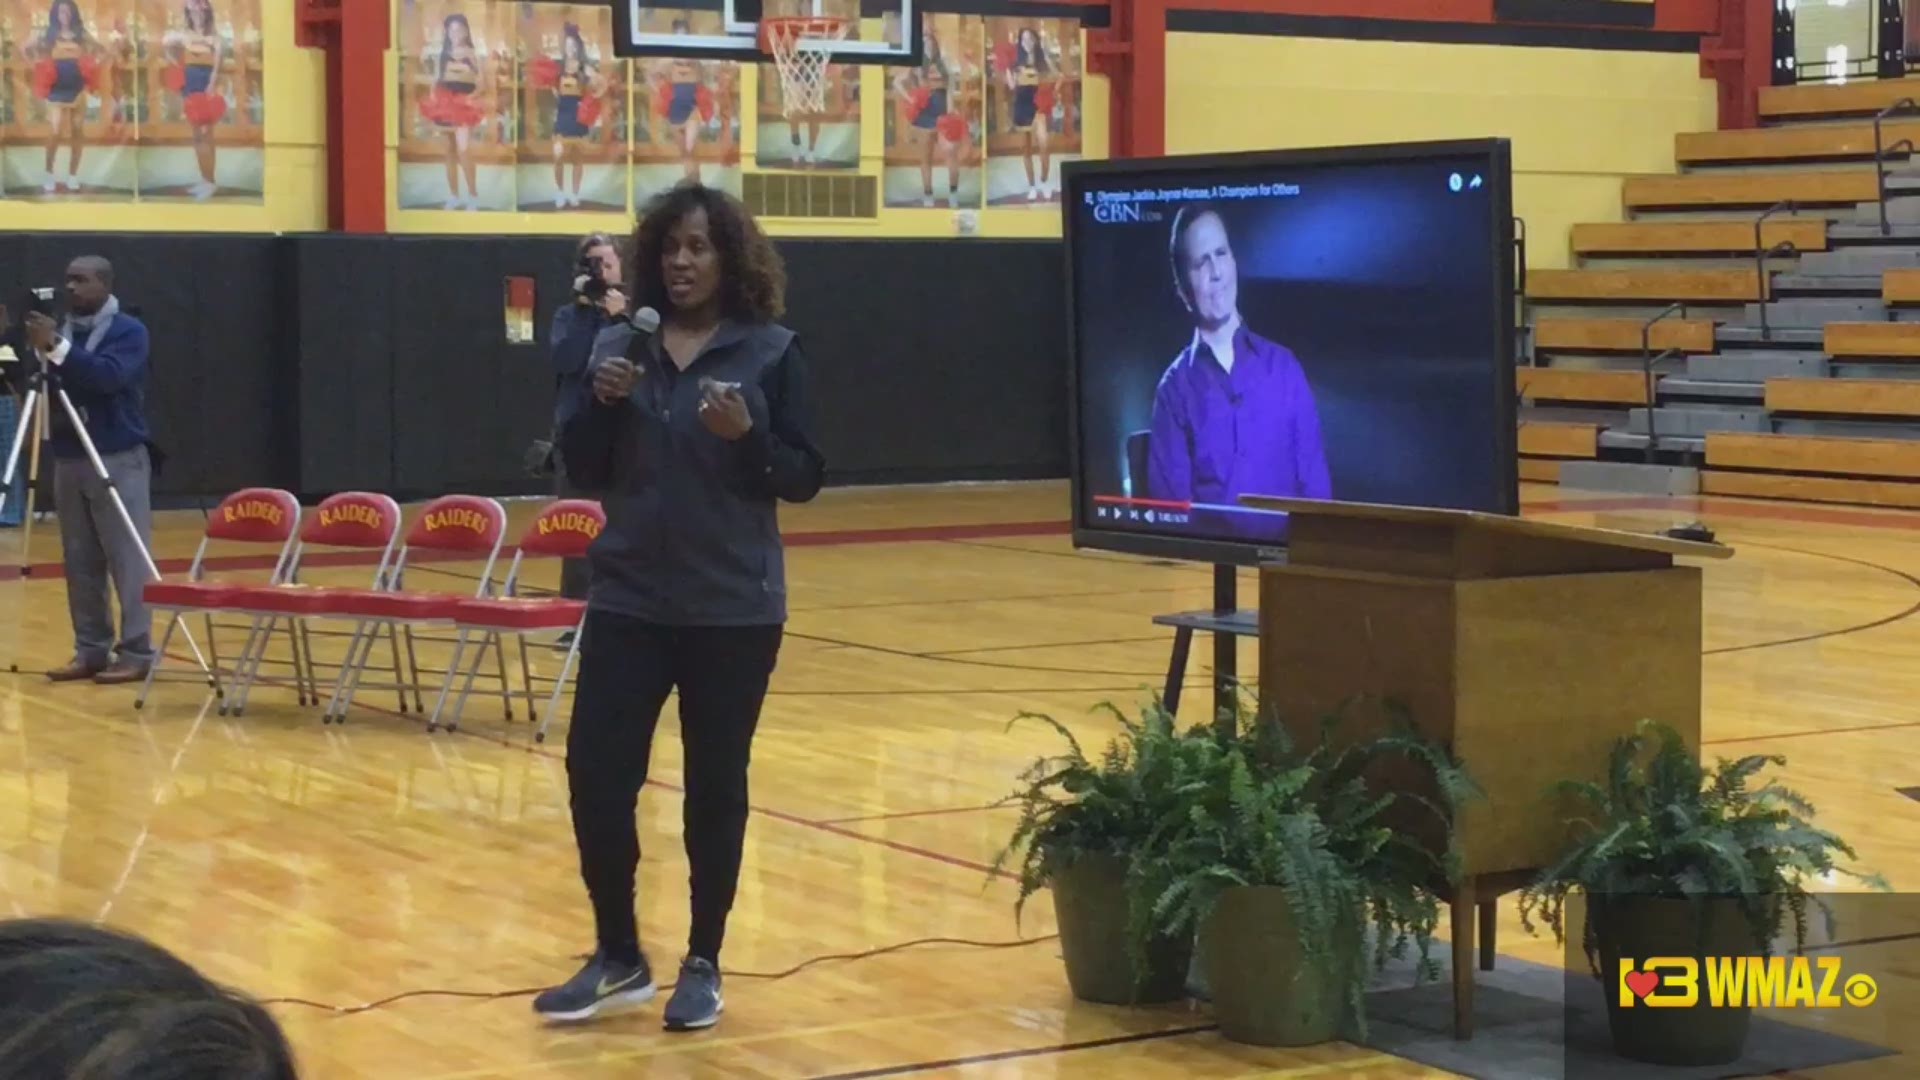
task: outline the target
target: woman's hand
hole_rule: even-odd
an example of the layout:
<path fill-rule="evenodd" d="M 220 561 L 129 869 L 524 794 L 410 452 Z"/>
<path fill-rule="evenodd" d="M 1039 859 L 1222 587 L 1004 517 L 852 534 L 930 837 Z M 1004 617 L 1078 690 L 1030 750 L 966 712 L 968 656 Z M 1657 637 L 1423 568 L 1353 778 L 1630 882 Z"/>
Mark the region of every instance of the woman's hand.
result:
<path fill-rule="evenodd" d="M 634 365 L 623 357 L 616 356 L 603 361 L 594 369 L 592 382 L 594 395 L 602 402 L 610 404 L 627 398 L 638 380 L 638 373 Z"/>
<path fill-rule="evenodd" d="M 697 412 L 704 426 L 712 433 L 728 441 L 737 441 L 752 429 L 751 414 L 744 399 L 734 385 L 703 380 L 703 396 Z"/>

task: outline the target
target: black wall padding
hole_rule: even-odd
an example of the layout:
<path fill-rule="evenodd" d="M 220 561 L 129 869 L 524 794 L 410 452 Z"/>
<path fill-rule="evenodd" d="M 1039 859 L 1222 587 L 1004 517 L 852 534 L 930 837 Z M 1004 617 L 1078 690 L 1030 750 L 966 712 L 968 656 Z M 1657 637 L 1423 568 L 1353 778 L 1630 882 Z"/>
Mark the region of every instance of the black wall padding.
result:
<path fill-rule="evenodd" d="M 1061 245 L 1053 242 L 913 241 L 798 241 L 781 244 L 789 275 L 787 324 L 799 333 L 810 361 L 821 439 L 837 482 L 1021 478 L 1065 475 L 1067 354 Z"/>
<path fill-rule="evenodd" d="M 278 309 L 275 238 L 258 236 L 139 234 L 123 235 L 9 234 L 0 254 L 0 299 L 17 315 L 26 288 L 63 285 L 67 262 L 81 254 L 100 254 L 115 264 L 117 293 L 126 306 L 138 309 L 152 336 L 148 413 L 155 440 L 169 457 L 155 485 L 161 495 L 217 492 L 276 480 L 273 462 L 278 421 L 273 398 L 277 367 L 288 360 L 274 349 Z"/>
<path fill-rule="evenodd" d="M 319 236 L 297 238 L 292 246 L 293 304 L 289 310 L 295 349 L 295 426 L 297 471 L 289 480 L 303 494 L 323 494 L 352 489 L 391 490 L 393 482 L 393 366 L 397 359 L 391 351 L 390 286 L 386 239 Z"/>
<path fill-rule="evenodd" d="M 460 490 L 527 495 L 551 490 L 521 467 L 529 442 L 548 433 L 553 402 L 547 352 L 552 311 L 568 299 L 575 241 L 565 237 L 287 236 L 14 234 L 0 252 L 0 294 L 13 306 L 29 284 L 60 284 L 69 257 L 95 252 L 115 261 L 122 302 L 140 308 L 155 337 L 149 414 L 171 461 L 156 487 L 161 495 L 213 495 L 251 484 L 284 485 L 308 497 L 360 487 L 413 497 Z M 780 243 L 789 271 L 788 322 L 809 353 L 818 435 L 830 462 L 830 483 L 931 481 L 1061 476 L 1066 468 L 1066 350 L 1060 246 L 1050 241 L 794 240 Z M 516 274 L 537 279 L 536 345 L 510 345 L 505 336 L 505 279 Z"/>

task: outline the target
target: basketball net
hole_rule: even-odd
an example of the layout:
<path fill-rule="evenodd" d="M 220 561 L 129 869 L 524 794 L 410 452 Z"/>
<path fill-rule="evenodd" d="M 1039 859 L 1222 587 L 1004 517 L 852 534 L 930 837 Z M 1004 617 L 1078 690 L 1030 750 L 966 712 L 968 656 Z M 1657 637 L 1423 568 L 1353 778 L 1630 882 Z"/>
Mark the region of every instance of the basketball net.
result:
<path fill-rule="evenodd" d="M 826 71 L 833 46 L 845 37 L 851 26 L 851 19 L 837 17 L 813 16 L 763 19 L 760 24 L 761 48 L 773 57 L 781 81 L 783 114 L 790 117 L 800 114 L 817 114 L 825 111 Z"/>

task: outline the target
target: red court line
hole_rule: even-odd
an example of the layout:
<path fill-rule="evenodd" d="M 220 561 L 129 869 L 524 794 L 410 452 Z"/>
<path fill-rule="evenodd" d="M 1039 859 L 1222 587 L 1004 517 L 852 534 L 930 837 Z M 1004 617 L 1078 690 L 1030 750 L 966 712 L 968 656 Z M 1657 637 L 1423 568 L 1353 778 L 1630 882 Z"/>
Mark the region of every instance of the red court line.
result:
<path fill-rule="evenodd" d="M 1028 536 L 1062 535 L 1070 532 L 1071 525 L 1065 520 L 990 524 L 913 526 L 880 529 L 824 530 L 787 533 L 782 540 L 788 547 L 947 541 Z M 379 555 L 373 552 L 331 551 L 302 556 L 302 567 L 347 567 L 376 565 Z M 202 564 L 206 571 L 271 570 L 277 558 L 272 555 L 209 556 Z M 411 564 L 475 561 L 472 555 L 415 551 L 408 556 Z M 27 576 L 37 579 L 63 579 L 64 563 L 57 561 L 30 563 Z M 156 563 L 163 574 L 186 572 L 193 565 L 190 557 L 158 559 Z M 0 574 L 19 577 L 19 564 L 0 564 Z M 517 548 L 506 545 L 501 552 L 503 558 L 511 558 Z"/>
<path fill-rule="evenodd" d="M 1708 497 L 1627 497 L 1590 499 L 1548 499 L 1524 502 L 1521 509 L 1540 514 L 1645 510 L 1677 510 L 1714 516 L 1915 531 L 1920 531 L 1920 513 L 1874 512 L 1798 504 L 1777 505 L 1724 502 Z M 1065 535 L 1071 532 L 1071 523 L 1064 520 L 793 532 L 783 536 L 787 547 L 922 542 Z M 275 557 L 267 555 L 210 556 L 202 565 L 213 572 L 271 569 Z M 371 566 L 378 560 L 375 553 L 325 551 L 302 558 L 303 565 L 313 567 Z M 38 579 L 61 579 L 65 573 L 61 561 L 31 563 L 28 576 Z M 415 563 L 472 561 L 470 556 L 420 552 L 409 557 Z M 163 574 L 185 572 L 191 565 L 190 557 L 157 560 Z M 19 564 L 0 564 L 0 577 L 20 577 Z M 506 547 L 501 553 L 509 558 L 515 549 Z"/>

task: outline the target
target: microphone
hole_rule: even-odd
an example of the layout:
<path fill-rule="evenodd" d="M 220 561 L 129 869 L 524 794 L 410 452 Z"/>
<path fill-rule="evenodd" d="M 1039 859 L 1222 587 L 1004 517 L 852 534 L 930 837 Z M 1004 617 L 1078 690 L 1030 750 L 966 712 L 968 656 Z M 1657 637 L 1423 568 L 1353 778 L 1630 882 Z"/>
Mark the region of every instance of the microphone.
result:
<path fill-rule="evenodd" d="M 657 333 L 661 324 L 661 317 L 658 311 L 650 306 L 642 306 L 631 314 L 628 321 L 633 328 L 648 336 Z"/>

